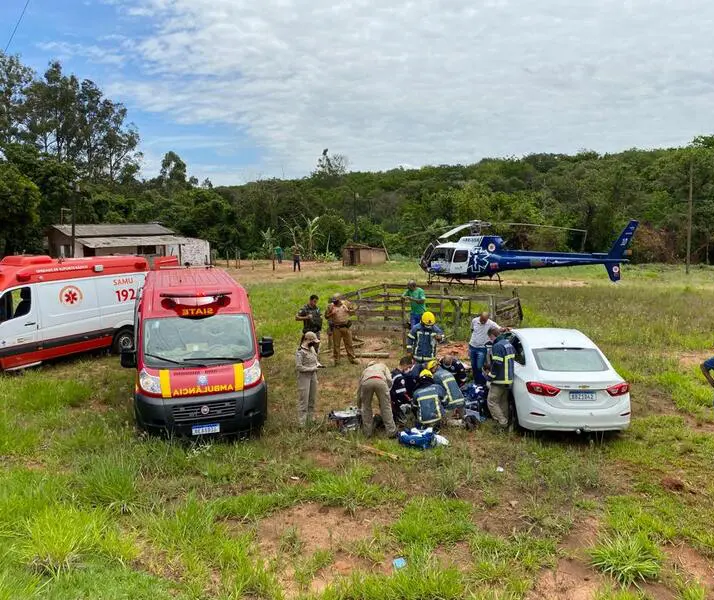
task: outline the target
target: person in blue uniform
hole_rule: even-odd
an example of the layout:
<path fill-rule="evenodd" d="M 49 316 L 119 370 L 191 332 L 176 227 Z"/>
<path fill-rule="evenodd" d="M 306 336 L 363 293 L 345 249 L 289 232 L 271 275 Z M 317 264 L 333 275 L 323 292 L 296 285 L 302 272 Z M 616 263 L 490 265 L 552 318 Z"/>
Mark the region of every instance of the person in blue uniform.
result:
<path fill-rule="evenodd" d="M 457 356 L 451 355 L 443 356 L 440 361 L 442 367 L 451 373 L 454 377 L 459 387 L 463 387 L 468 379 L 468 372 L 464 364 Z"/>
<path fill-rule="evenodd" d="M 435 316 L 432 312 L 428 311 L 422 315 L 420 323 L 413 327 L 407 337 L 407 353 L 413 357 L 416 362 L 423 365 L 436 358 L 437 343 L 443 340 L 443 332 L 436 324 L 436 320 Z"/>

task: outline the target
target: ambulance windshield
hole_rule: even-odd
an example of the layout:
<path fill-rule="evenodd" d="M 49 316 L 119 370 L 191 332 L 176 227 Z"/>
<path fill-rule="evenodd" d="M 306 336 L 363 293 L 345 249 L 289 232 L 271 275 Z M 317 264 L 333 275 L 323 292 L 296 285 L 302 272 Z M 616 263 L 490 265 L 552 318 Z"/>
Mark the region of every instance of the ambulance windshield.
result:
<path fill-rule="evenodd" d="M 152 319 L 145 321 L 143 332 L 143 348 L 146 365 L 155 368 L 167 368 L 178 363 L 195 366 L 205 358 L 207 364 L 226 362 L 216 357 L 233 358 L 237 362 L 248 360 L 255 356 L 255 347 L 251 324 L 247 315 L 237 314 L 219 314 L 203 319 L 171 318 Z"/>

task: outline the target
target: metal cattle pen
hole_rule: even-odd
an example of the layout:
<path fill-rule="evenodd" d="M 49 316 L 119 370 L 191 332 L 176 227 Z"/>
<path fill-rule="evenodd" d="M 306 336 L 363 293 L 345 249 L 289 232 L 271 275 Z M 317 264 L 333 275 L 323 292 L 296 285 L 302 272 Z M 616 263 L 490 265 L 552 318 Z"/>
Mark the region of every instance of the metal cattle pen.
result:
<path fill-rule="evenodd" d="M 520 301 L 516 289 L 510 295 L 466 292 L 457 285 L 439 284 L 420 285 L 425 292 L 427 309 L 436 315 L 438 324 L 444 329 L 448 337 L 460 338 L 469 331 L 471 320 L 486 309 L 501 326 L 518 326 L 523 317 Z M 343 298 L 351 302 L 356 309 L 355 333 L 368 336 L 383 334 L 392 335 L 401 334 L 402 344 L 406 346 L 406 337 L 408 330 L 410 307 L 410 299 L 402 297 L 406 287 L 402 284 L 382 283 L 343 294 Z"/>

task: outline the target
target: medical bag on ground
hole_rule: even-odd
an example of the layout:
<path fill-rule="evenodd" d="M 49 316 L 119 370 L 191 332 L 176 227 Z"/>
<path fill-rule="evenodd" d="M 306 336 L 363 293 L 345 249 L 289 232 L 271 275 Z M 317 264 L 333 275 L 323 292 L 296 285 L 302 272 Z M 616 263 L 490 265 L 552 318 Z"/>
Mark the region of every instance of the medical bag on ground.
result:
<path fill-rule="evenodd" d="M 416 428 L 412 428 L 411 430 L 405 430 L 400 432 L 398 438 L 400 444 L 414 448 L 425 449 L 430 448 L 436 445 L 435 435 L 432 428 L 428 428 L 424 430 L 420 430 Z"/>
<path fill-rule="evenodd" d="M 340 411 L 331 411 L 328 416 L 328 420 L 342 433 L 359 430 L 362 423 L 361 410 L 356 407 L 349 407 L 348 409 Z"/>

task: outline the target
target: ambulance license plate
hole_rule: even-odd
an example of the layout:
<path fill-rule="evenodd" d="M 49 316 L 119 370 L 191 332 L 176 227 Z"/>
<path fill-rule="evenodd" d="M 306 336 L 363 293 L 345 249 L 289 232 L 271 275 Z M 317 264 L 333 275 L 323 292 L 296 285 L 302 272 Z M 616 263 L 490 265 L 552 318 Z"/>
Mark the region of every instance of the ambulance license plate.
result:
<path fill-rule="evenodd" d="M 596 392 L 592 391 L 570 391 L 569 397 L 571 401 L 596 401 Z"/>
<path fill-rule="evenodd" d="M 203 425 L 196 425 L 192 426 L 192 436 L 200 435 L 211 434 L 220 432 L 220 424 L 207 424 Z"/>

